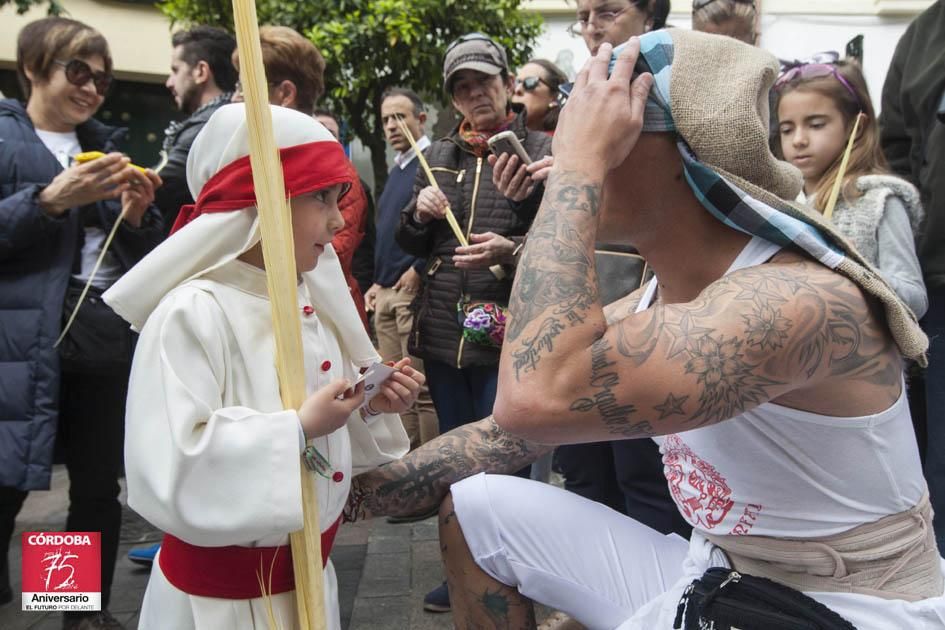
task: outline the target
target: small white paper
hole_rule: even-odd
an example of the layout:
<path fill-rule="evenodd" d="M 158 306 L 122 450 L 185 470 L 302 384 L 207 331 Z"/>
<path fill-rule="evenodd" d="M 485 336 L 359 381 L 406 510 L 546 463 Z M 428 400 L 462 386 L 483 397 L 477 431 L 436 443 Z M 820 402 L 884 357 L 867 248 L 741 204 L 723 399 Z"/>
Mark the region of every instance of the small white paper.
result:
<path fill-rule="evenodd" d="M 359 409 L 367 404 L 379 393 L 381 384 L 391 376 L 396 370 L 394 368 L 383 363 L 375 363 L 363 374 L 358 379 L 355 384 L 364 382 L 364 401 Z"/>

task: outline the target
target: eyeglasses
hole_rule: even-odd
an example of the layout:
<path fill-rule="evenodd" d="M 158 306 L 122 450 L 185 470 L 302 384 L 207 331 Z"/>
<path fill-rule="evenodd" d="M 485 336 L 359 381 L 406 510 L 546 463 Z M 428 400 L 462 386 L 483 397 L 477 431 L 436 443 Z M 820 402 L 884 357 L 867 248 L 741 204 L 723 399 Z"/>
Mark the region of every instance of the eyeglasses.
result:
<path fill-rule="evenodd" d="M 515 77 L 515 87 L 522 85 L 523 90 L 527 92 L 531 92 L 535 90 L 539 87 L 539 84 L 544 84 L 551 88 L 551 85 L 543 79 L 537 76 L 530 76 L 522 79 Z"/>
<path fill-rule="evenodd" d="M 581 36 L 586 28 L 592 23 L 596 28 L 603 30 L 610 27 L 620 15 L 627 11 L 633 5 L 629 5 L 619 10 L 613 11 L 590 12 L 586 17 L 579 18 L 578 20 L 567 27 L 567 32 L 572 36 Z"/>
<path fill-rule="evenodd" d="M 856 91 L 846 78 L 842 76 L 835 65 L 831 63 L 807 63 L 791 67 L 784 71 L 775 83 L 772 89 L 779 93 L 783 88 L 796 79 L 808 79 L 832 76 L 838 80 L 853 97 L 855 102 L 859 105 L 862 110 L 863 105 Z"/>
<path fill-rule="evenodd" d="M 84 61 L 77 59 L 73 59 L 68 61 L 55 60 L 54 63 L 64 68 L 65 76 L 68 82 L 73 85 L 79 87 L 84 87 L 91 79 L 98 95 L 105 96 L 113 80 L 113 76 L 103 71 L 95 71 Z"/>
<path fill-rule="evenodd" d="M 692 5 L 693 11 L 697 11 L 712 3 L 717 0 L 693 0 Z M 755 7 L 755 0 L 732 0 L 738 4 L 746 4 Z"/>

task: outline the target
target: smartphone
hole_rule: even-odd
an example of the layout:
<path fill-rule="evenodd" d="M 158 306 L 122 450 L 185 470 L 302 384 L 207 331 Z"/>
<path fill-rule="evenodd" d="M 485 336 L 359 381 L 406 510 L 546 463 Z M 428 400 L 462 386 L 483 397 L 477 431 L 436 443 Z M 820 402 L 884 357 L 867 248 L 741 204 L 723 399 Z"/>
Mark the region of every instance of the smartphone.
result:
<path fill-rule="evenodd" d="M 505 153 L 517 156 L 522 164 L 531 164 L 532 160 L 527 153 L 513 131 L 507 130 L 494 135 L 488 141 L 488 145 L 490 149 L 497 157 Z"/>

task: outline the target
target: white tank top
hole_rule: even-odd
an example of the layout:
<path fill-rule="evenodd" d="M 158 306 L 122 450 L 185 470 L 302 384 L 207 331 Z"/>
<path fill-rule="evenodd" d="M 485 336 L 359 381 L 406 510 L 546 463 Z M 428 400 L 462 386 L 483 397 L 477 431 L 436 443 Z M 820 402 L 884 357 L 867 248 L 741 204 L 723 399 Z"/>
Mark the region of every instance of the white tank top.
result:
<path fill-rule="evenodd" d="M 728 420 L 710 426 L 657 438 L 670 491 L 682 514 L 696 530 L 719 535 L 755 535 L 802 538 L 833 535 L 915 506 L 926 490 L 904 385 L 899 399 L 886 411 L 863 417 L 832 417 L 766 403 Z M 755 236 L 728 269 L 727 273 L 767 262 L 781 247 Z M 648 309 L 656 293 L 657 280 L 652 279 L 636 311 Z"/>

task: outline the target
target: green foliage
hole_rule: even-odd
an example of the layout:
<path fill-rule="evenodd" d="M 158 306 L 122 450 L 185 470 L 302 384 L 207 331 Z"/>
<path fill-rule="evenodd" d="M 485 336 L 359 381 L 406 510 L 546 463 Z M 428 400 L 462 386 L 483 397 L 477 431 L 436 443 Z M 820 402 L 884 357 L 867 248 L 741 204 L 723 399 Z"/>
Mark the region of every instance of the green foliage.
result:
<path fill-rule="evenodd" d="M 445 104 L 446 98 L 442 88 L 442 60 L 447 45 L 461 35 L 475 31 L 487 33 L 507 48 L 512 68 L 529 59 L 534 39 L 542 32 L 541 16 L 521 10 L 521 0 L 285 0 L 256 0 L 259 23 L 290 26 L 314 42 L 326 59 L 326 96 L 323 103 L 348 121 L 357 136 L 371 150 L 376 183 L 386 179 L 383 133 L 377 115 L 382 93 L 390 86 L 405 86 Z M 227 0 L 167 0 L 158 6 L 173 20 L 187 24 L 205 23 L 233 29 L 232 5 Z"/>
<path fill-rule="evenodd" d="M 17 14 L 23 14 L 36 5 L 46 5 L 48 15 L 61 15 L 64 10 L 57 0 L 12 0 L 12 2 L 16 7 Z M 0 0 L 0 8 L 12 3 L 10 0 Z"/>

